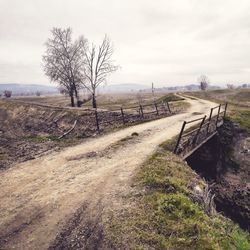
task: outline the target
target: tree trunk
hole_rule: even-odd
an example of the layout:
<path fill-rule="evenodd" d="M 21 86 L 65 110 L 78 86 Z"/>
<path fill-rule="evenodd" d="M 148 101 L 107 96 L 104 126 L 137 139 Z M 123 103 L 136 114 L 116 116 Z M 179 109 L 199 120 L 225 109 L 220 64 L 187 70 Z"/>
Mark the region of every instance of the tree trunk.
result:
<path fill-rule="evenodd" d="M 75 90 L 75 95 L 77 102 L 77 107 L 78 107 L 82 106 L 80 105 L 78 93 L 76 87 L 75 89 L 74 92 Z"/>
<path fill-rule="evenodd" d="M 70 93 L 71 102 L 71 106 L 74 107 L 75 107 L 74 97 L 73 93 Z"/>
<path fill-rule="evenodd" d="M 96 99 L 95 93 L 93 93 L 92 96 L 92 106 L 93 108 L 97 108 Z"/>

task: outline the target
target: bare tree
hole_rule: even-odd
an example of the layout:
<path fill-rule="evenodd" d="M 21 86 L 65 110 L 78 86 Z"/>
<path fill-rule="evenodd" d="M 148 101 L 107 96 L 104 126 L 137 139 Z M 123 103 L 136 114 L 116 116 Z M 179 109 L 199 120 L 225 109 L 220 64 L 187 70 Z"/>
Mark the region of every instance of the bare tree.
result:
<path fill-rule="evenodd" d="M 3 93 L 6 98 L 10 98 L 12 95 L 12 91 L 8 90 L 5 90 Z"/>
<path fill-rule="evenodd" d="M 198 81 L 200 85 L 200 89 L 204 91 L 208 88 L 209 82 L 209 80 L 207 76 L 205 75 L 201 75 L 198 79 Z"/>
<path fill-rule="evenodd" d="M 232 84 L 227 84 L 227 88 L 230 89 L 234 89 L 234 85 Z"/>
<path fill-rule="evenodd" d="M 36 96 L 39 96 L 37 97 L 41 96 L 41 92 L 40 91 L 37 91 L 35 92 Z"/>
<path fill-rule="evenodd" d="M 92 43 L 92 47 L 87 49 L 85 54 L 86 62 L 84 69 L 84 74 L 82 82 L 83 86 L 88 89 L 92 96 L 92 104 L 93 108 L 97 108 L 96 97 L 96 92 L 98 87 L 102 84 L 106 82 L 107 76 L 118 69 L 118 66 L 114 65 L 112 60 L 111 59 L 111 58 L 113 54 L 113 47 L 107 35 L 106 34 L 101 44 L 98 49 Z"/>
<path fill-rule="evenodd" d="M 83 77 L 82 72 L 84 64 L 85 56 L 85 51 L 87 44 L 87 40 L 82 37 L 79 38 L 72 43 L 72 31 L 70 28 L 64 29 L 57 28 L 53 28 L 51 32 L 52 32 L 52 38 L 48 39 L 46 43 L 47 50 L 43 57 L 44 67 L 45 74 L 49 77 L 52 82 L 56 82 L 59 84 L 60 88 L 65 90 L 69 95 L 71 99 L 71 106 L 74 107 L 75 105 L 74 97 L 79 101 L 78 91 L 80 87 L 80 82 Z"/>

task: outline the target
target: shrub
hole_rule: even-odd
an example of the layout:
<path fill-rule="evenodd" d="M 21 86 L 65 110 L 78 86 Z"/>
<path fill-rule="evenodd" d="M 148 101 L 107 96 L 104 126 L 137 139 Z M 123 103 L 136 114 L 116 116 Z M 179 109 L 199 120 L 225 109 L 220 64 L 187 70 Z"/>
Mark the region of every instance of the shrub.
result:
<path fill-rule="evenodd" d="M 12 95 L 12 91 L 6 90 L 4 91 L 4 95 L 6 98 L 10 98 Z"/>

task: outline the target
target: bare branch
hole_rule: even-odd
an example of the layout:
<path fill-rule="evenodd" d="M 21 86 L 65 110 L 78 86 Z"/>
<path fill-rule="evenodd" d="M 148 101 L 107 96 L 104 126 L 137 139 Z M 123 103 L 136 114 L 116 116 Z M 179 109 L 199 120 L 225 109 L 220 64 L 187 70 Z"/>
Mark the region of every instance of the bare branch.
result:
<path fill-rule="evenodd" d="M 87 47 L 87 40 L 81 37 L 72 43 L 72 31 L 70 28 L 64 29 L 57 28 L 53 28 L 51 32 L 52 34 L 52 38 L 49 38 L 46 43 L 46 51 L 43 57 L 44 67 L 45 74 L 49 77 L 52 82 L 58 82 L 59 86 L 63 88 L 67 91 L 71 98 L 71 103 L 74 107 L 74 95 L 78 100 L 78 91 L 81 86 L 82 79 L 84 79 L 83 68 L 85 64 L 86 57 L 85 56 L 85 51 Z"/>
<path fill-rule="evenodd" d="M 82 81 L 82 83 L 91 93 L 93 97 L 93 107 L 96 108 L 95 98 L 96 92 L 97 87 L 106 82 L 106 80 L 109 74 L 116 71 L 119 68 L 111 62 L 111 58 L 113 54 L 113 48 L 111 43 L 107 35 L 105 35 L 105 36 L 100 46 L 99 46 L 97 51 L 96 52 L 96 47 L 92 44 L 92 48 L 86 51 L 86 64 L 84 68 L 85 80 L 86 81 Z"/>

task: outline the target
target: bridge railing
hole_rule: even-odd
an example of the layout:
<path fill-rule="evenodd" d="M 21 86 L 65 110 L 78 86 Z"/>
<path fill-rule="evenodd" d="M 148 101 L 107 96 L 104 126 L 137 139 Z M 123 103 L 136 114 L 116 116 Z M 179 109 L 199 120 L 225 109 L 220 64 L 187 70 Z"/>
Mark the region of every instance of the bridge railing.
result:
<path fill-rule="evenodd" d="M 184 121 L 175 146 L 174 153 L 180 156 L 185 159 L 186 158 L 213 136 L 217 132 L 217 128 L 221 126 L 226 115 L 227 107 L 227 103 L 221 104 L 215 107 L 211 108 L 210 113 L 208 117 L 206 115 L 202 117 L 192 120 L 188 121 Z"/>

